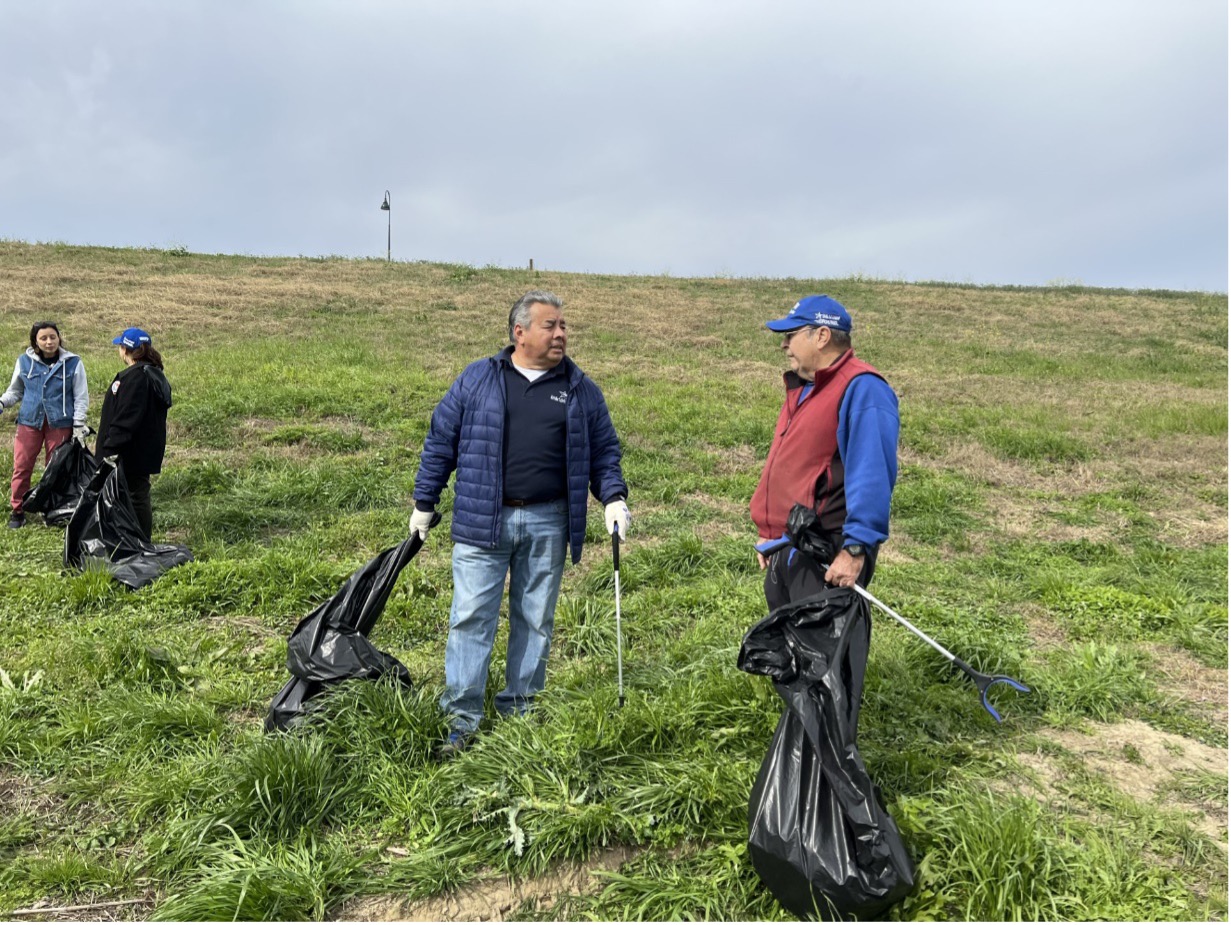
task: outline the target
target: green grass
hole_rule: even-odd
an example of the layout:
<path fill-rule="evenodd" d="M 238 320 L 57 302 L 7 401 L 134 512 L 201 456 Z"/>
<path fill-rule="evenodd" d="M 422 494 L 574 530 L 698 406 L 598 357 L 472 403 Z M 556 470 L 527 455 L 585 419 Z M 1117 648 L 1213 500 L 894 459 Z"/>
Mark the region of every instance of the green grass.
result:
<path fill-rule="evenodd" d="M 353 897 L 433 901 L 495 872 L 530 879 L 619 846 L 631 859 L 551 906 L 511 909 L 517 917 L 595 920 L 778 920 L 786 916 L 753 872 L 745 849 L 748 795 L 782 707 L 772 685 L 735 669 L 742 635 L 765 614 L 747 510 L 781 402 L 781 350 L 760 325 L 807 292 L 827 292 L 849 304 L 861 327 L 857 350 L 884 371 L 902 398 L 902 456 L 892 529 L 872 591 L 977 669 L 1019 677 L 1033 693 L 995 692 L 1004 725 L 991 722 L 970 683 L 928 647 L 876 610 L 858 742 L 864 759 L 919 868 L 918 890 L 888 914 L 896 919 L 1215 920 L 1226 918 L 1226 851 L 1194 826 L 1192 813 L 1226 817 L 1226 778 L 1177 766 L 1153 802 L 1138 802 L 1055 740 L 1066 729 L 1111 737 L 1126 769 L 1141 760 L 1113 725 L 1130 718 L 1208 746 L 1227 747 L 1221 715 L 1159 674 L 1161 656 L 1204 678 L 1227 668 L 1226 298 L 1207 294 L 898 284 L 864 279 L 734 281 L 580 276 L 444 264 L 251 257 L 0 242 L 9 330 L 20 331 L 29 313 L 53 315 L 86 363 L 96 406 L 116 366 L 110 341 L 116 322 L 153 328 L 175 391 L 168 462 L 152 486 L 158 534 L 191 547 L 197 559 L 133 594 L 102 573 L 62 570 L 62 533 L 38 525 L 0 535 L 0 916 L 41 900 L 57 905 L 149 897 L 154 919 L 324 919 Z M 591 505 L 585 560 L 565 573 L 546 691 L 534 720 L 486 721 L 475 747 L 450 765 L 433 764 L 451 589 L 450 542 L 443 526 L 402 575 L 372 639 L 405 663 L 417 685 L 346 684 L 294 735 L 265 737 L 260 721 L 285 677 L 286 638 L 293 626 L 371 556 L 404 538 L 417 456 L 434 404 L 464 364 L 501 346 L 507 304 L 533 285 L 565 297 L 574 356 L 604 390 L 624 445 L 634 530 L 620 560 L 626 705 L 617 707 L 613 576 L 599 512 Z M 1044 751 L 1061 772 L 1037 788 L 1020 787 L 1020 757 Z M 491 692 L 504 682 L 503 627 L 491 666 Z M 1172 336 L 1161 338 L 1147 320 L 1166 310 Z M 12 465 L 8 438 L 0 439 L 0 470 Z"/>

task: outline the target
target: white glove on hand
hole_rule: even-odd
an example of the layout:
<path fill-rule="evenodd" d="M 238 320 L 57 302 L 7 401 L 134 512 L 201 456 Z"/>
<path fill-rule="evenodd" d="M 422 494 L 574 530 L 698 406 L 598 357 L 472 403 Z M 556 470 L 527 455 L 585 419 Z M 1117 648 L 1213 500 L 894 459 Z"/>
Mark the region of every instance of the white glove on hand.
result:
<path fill-rule="evenodd" d="M 432 525 L 433 520 L 436 515 L 434 511 L 421 511 L 416 508 L 413 509 L 409 519 L 409 532 L 411 535 L 418 534 L 421 539 L 425 540 Z"/>
<path fill-rule="evenodd" d="M 88 435 L 89 429 L 87 425 L 82 424 L 80 425 L 74 425 L 72 436 L 83 444 Z"/>
<path fill-rule="evenodd" d="M 608 536 L 618 527 L 619 535 L 621 542 L 626 541 L 627 532 L 631 517 L 629 509 L 623 500 L 619 500 L 606 505 L 604 511 L 604 519 Z"/>

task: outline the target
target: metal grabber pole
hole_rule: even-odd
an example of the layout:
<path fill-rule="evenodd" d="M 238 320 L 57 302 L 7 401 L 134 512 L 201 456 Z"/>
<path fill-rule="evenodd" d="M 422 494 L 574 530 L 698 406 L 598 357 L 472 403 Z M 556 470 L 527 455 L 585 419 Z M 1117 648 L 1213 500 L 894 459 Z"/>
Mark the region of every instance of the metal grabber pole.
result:
<path fill-rule="evenodd" d="M 875 605 L 935 650 L 970 678 L 979 691 L 982 705 L 998 724 L 1003 719 L 987 698 L 988 691 L 994 684 L 1005 684 L 1020 692 L 1030 693 L 1030 688 L 1018 681 L 1005 675 L 988 675 L 974 669 L 967 663 L 931 638 L 862 587 L 857 584 L 851 588 L 866 600 Z M 793 545 L 789 536 L 785 535 L 777 539 L 765 541 L 756 546 L 757 551 L 766 556 Z M 828 569 L 828 564 L 820 563 L 820 567 Z"/>
<path fill-rule="evenodd" d="M 618 707 L 624 707 L 625 698 L 623 686 L 622 665 L 622 637 L 621 620 L 619 547 L 620 541 L 618 524 L 612 532 L 612 541 L 614 572 L 615 606 L 617 645 Z"/>

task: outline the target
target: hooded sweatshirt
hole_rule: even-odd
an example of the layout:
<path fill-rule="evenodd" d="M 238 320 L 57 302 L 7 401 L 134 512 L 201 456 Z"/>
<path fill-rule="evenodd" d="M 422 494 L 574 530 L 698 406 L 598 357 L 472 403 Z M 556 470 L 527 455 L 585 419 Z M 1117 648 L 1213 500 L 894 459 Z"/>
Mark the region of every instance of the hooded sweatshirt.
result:
<path fill-rule="evenodd" d="M 54 428 L 85 425 L 89 402 L 89 398 L 84 365 L 79 356 L 61 347 L 57 358 L 50 363 L 45 362 L 34 348 L 28 348 L 17 359 L 10 385 L 0 398 L 0 407 L 6 409 L 20 403 L 17 420 L 19 424 L 41 429 L 45 422 Z"/>
<path fill-rule="evenodd" d="M 150 475 L 160 472 L 165 453 L 167 411 L 172 405 L 171 386 L 161 370 L 149 363 L 138 361 L 117 374 L 105 394 L 96 445 L 96 456 L 99 461 L 111 456 L 119 456 L 127 474 Z"/>

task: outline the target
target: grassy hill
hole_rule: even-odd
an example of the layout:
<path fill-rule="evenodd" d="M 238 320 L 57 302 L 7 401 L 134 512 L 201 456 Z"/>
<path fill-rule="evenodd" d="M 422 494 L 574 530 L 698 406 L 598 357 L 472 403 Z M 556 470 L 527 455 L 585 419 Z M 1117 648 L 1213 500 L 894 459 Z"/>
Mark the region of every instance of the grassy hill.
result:
<path fill-rule="evenodd" d="M 56 907 L 135 900 L 73 913 L 78 918 L 240 919 L 494 914 L 527 918 L 776 919 L 784 916 L 752 871 L 745 851 L 747 796 L 781 708 L 770 683 L 734 668 L 740 639 L 765 614 L 747 509 L 781 399 L 779 340 L 760 326 L 810 292 L 829 292 L 853 312 L 857 352 L 885 372 L 902 400 L 901 472 L 874 593 L 978 668 L 1021 677 L 1035 692 L 999 697 L 1003 727 L 981 710 L 976 692 L 930 649 L 876 612 L 860 736 L 861 752 L 920 868 L 920 889 L 893 912 L 902 919 L 1225 919 L 1227 912 L 1227 297 L 1195 293 L 912 285 L 863 279 L 751 280 L 597 276 L 422 263 L 237 257 L 0 242 L 0 327 L 11 363 L 35 319 L 53 318 L 89 370 L 93 423 L 118 360 L 109 339 L 129 324 L 152 331 L 175 391 L 166 469 L 154 482 L 155 536 L 191 546 L 198 560 L 131 594 L 103 574 L 60 569 L 61 532 L 38 525 L 0 535 L 0 918 L 38 903 Z M 434 405 L 463 365 L 502 346 L 509 304 L 529 287 L 552 289 L 565 300 L 573 356 L 603 388 L 623 441 L 634 522 L 622 569 L 627 707 L 617 710 L 611 561 L 594 504 L 584 562 L 566 570 L 548 682 L 538 719 L 491 722 L 477 747 L 449 766 L 431 763 L 450 597 L 449 539 L 441 528 L 403 575 L 373 640 L 407 664 L 418 690 L 359 684 L 339 694 L 306 735 L 264 737 L 260 720 L 285 677 L 285 637 L 298 620 L 374 554 L 404 538 L 418 452 Z M 0 471 L 11 472 L 12 412 L 0 419 Z M 502 630 L 491 683 L 503 677 Z"/>

